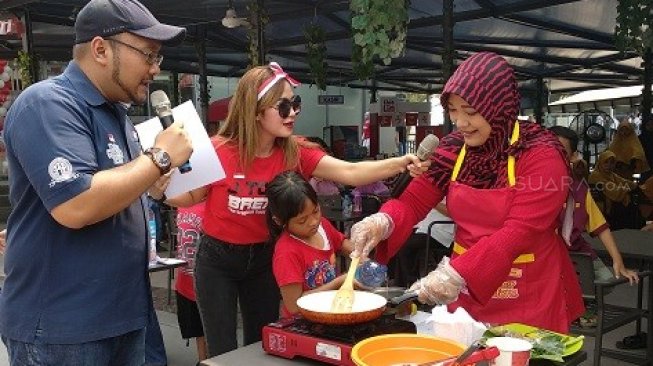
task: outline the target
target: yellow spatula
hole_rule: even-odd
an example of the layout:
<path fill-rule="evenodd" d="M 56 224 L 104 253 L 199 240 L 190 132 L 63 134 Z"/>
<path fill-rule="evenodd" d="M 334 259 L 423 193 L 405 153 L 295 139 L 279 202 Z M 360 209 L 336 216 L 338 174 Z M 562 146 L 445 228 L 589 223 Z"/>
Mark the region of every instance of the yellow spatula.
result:
<path fill-rule="evenodd" d="M 331 312 L 336 313 L 349 313 L 352 309 L 354 301 L 354 295 L 353 280 L 360 258 L 358 257 L 352 258 L 344 283 L 336 293 L 331 306 Z"/>

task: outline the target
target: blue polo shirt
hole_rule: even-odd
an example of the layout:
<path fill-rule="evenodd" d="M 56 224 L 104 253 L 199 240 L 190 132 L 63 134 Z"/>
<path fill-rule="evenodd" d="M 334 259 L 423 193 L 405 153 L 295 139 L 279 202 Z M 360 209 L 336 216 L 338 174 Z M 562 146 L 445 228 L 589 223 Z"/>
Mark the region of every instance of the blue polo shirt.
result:
<path fill-rule="evenodd" d="M 6 273 L 5 285 L 0 295 L 0 334 L 18 341 L 63 344 L 81 343 L 119 335 L 145 327 L 148 315 L 149 291 L 147 261 L 146 200 L 144 196 L 119 213 L 105 220 L 78 230 L 69 229 L 57 223 L 49 213 L 52 209 L 89 189 L 94 174 L 126 164 L 140 155 L 140 143 L 123 105 L 107 101 L 85 75 L 75 62 L 71 62 L 61 76 L 35 84 L 22 92 L 10 109 L 5 122 L 5 138 L 10 174 L 10 201 L 13 208 L 7 224 L 8 234 L 4 269 Z"/>

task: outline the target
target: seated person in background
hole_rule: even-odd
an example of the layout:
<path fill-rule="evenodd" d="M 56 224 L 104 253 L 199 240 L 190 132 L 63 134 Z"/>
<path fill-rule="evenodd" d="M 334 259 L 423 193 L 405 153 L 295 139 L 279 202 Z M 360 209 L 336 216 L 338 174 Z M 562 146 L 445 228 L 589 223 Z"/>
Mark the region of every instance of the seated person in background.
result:
<path fill-rule="evenodd" d="M 304 294 L 321 291 L 339 289 L 346 275 L 336 276 L 336 252 L 348 256 L 352 250 L 351 242 L 335 229 L 329 221 L 322 217 L 316 193 L 308 182 L 296 172 L 289 171 L 277 175 L 266 187 L 266 195 L 269 200 L 266 215 L 272 243 L 276 242 L 273 260 L 273 272 L 281 291 L 283 302 L 282 317 L 298 312 L 297 301 Z"/>
<path fill-rule="evenodd" d="M 645 231 L 653 232 L 653 222 L 651 223 L 650 223 L 646 225 L 640 230 Z"/>
<path fill-rule="evenodd" d="M 344 189 L 341 185 L 329 180 L 313 177 L 312 177 L 309 182 L 318 195 L 320 203 L 326 207 L 333 208 L 337 208 L 341 198 L 340 197 L 341 193 Z M 324 140 L 318 137 L 307 137 L 306 140 L 318 144 L 321 149 L 329 155 L 333 155 L 331 150 Z"/>
<path fill-rule="evenodd" d="M 616 230 L 624 228 L 640 228 L 645 224 L 637 211 L 637 206 L 633 204 L 631 197 L 632 190 L 640 189 L 635 182 L 625 179 L 614 172 L 616 160 L 615 155 L 611 150 L 607 150 L 600 154 L 595 168 L 589 176 L 589 184 L 594 186 L 605 196 L 605 202 L 603 207 L 599 206 L 606 217 L 612 228 Z"/>
<path fill-rule="evenodd" d="M 354 188 L 353 193 L 357 192 L 362 195 L 373 195 L 377 196 L 381 198 L 388 198 L 390 195 L 390 191 L 388 187 L 381 181 L 376 182 Z"/>
<path fill-rule="evenodd" d="M 406 242 L 392 259 L 389 263 L 390 273 L 395 286 L 404 287 L 408 287 L 434 268 L 423 268 L 424 273 L 420 273 L 420 265 L 425 262 L 425 245 L 428 239 L 429 253 L 435 253 L 430 256 L 434 259 L 433 263 L 438 264 L 445 255 L 449 256 L 451 252 L 451 245 L 453 241 L 454 228 L 454 224 L 435 224 L 432 229 L 429 236 L 428 228 L 431 223 L 435 221 L 451 221 L 448 215 L 445 199 L 436 205 L 428 214 L 424 219 L 414 226 L 415 229 Z M 429 263 L 432 262 L 429 258 Z"/>
<path fill-rule="evenodd" d="M 608 149 L 615 154 L 615 173 L 626 179 L 632 179 L 634 173 L 643 173 L 650 169 L 644 150 L 633 125 L 625 117 L 621 122 Z"/>
<path fill-rule="evenodd" d="M 587 253 L 592 257 L 595 276 L 596 280 L 608 280 L 614 277 L 618 278 L 622 276 L 628 278 L 631 284 L 639 281 L 637 273 L 625 267 L 613 236 L 605 219 L 591 195 L 586 180 L 588 172 L 587 163 L 576 154 L 579 138 L 573 130 L 562 126 L 555 126 L 550 129 L 558 138 L 564 147 L 572 166 L 572 181 L 570 189 L 575 204 L 573 216 L 573 225 L 568 245 L 570 251 L 575 252 Z M 582 235 L 586 231 L 593 236 L 598 236 L 612 258 L 614 275 L 598 256 L 596 252 Z"/>

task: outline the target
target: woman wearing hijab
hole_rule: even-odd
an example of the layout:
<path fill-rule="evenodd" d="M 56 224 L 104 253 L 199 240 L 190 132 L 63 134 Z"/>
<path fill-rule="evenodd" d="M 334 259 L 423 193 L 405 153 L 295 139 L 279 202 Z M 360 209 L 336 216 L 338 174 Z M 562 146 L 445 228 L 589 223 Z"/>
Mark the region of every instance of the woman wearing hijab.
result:
<path fill-rule="evenodd" d="M 614 153 L 615 157 L 615 172 L 625 179 L 632 179 L 632 175 L 636 173 L 642 173 L 649 170 L 649 165 L 641 143 L 636 133 L 634 126 L 625 118 L 620 124 L 608 149 Z"/>
<path fill-rule="evenodd" d="M 638 137 L 644 152 L 647 162 L 653 163 L 653 118 L 647 121 L 643 121 L 641 129 L 641 133 Z M 653 171 L 650 169 L 642 175 L 642 180 L 646 180 L 652 175 Z"/>
<path fill-rule="evenodd" d="M 446 84 L 440 100 L 458 129 L 443 139 L 432 159 L 432 165 L 426 174 L 414 180 L 399 198 L 386 203 L 379 212 L 354 225 L 351 236 L 356 249 L 352 255 L 364 257 L 380 240 L 388 239 L 376 248 L 376 260 L 385 262 L 396 253 L 411 232 L 412 227 L 446 195 L 449 214 L 456 224 L 455 241 L 451 260 L 444 258 L 437 268 L 411 287 L 418 292 L 420 302 L 448 304 L 451 311 L 462 306 L 477 320 L 494 324 L 518 322 L 566 333 L 571 322 L 584 312 L 579 283 L 563 240 L 556 232 L 561 210 L 568 194 L 569 175 L 564 150 L 556 137 L 536 124 L 517 121 L 520 98 L 512 68 L 504 59 L 494 53 L 478 53 L 463 62 Z"/>
<path fill-rule="evenodd" d="M 594 186 L 596 190 L 601 192 L 604 197 L 604 203 L 601 208 L 611 226 L 615 230 L 626 228 L 639 228 L 644 225 L 644 221 L 637 211 L 637 206 L 633 204 L 632 195 L 638 188 L 637 184 L 631 180 L 626 179 L 616 173 L 616 155 L 612 150 L 607 150 L 600 154 L 595 168 L 590 175 L 588 180 L 590 185 Z"/>

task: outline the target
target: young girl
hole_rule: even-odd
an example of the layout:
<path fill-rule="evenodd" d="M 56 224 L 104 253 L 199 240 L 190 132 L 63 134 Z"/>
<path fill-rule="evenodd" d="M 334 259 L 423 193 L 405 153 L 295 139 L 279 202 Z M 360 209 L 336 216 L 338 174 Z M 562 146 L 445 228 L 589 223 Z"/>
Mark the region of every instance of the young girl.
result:
<path fill-rule="evenodd" d="M 304 178 L 296 172 L 288 171 L 278 175 L 266 186 L 266 194 L 268 198 L 267 219 L 272 242 L 276 242 L 273 260 L 273 272 L 281 291 L 283 305 L 282 317 L 298 312 L 297 301 L 304 294 L 313 292 L 338 289 L 342 284 L 346 275 L 336 276 L 335 255 L 338 252 L 346 256 L 352 251 L 351 242 L 338 232 L 328 220 L 322 217 L 316 192 Z"/>

